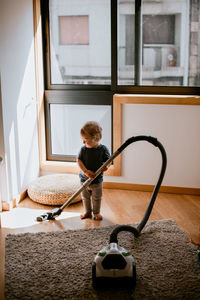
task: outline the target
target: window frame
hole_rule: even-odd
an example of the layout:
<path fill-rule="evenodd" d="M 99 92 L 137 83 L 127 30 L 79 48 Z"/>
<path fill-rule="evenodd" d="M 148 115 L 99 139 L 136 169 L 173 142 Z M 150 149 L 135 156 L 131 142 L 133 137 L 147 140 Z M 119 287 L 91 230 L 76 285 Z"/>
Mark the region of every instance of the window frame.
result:
<path fill-rule="evenodd" d="M 97 90 L 112 91 L 114 95 L 114 93 L 122 93 L 145 94 L 150 94 L 191 95 L 200 95 L 200 87 L 194 86 L 158 86 L 132 85 L 117 85 L 117 65 L 118 67 L 117 58 L 117 30 L 118 26 L 117 21 L 117 15 L 118 11 L 117 7 L 118 3 L 118 0 L 110 0 L 111 6 L 111 85 L 101 85 L 61 84 L 51 84 L 50 77 L 50 49 L 49 26 L 49 0 L 42 0 L 41 3 L 42 27 L 43 35 L 43 48 L 44 70 L 45 86 L 45 90 L 86 90 L 90 91 L 93 90 Z M 140 37 L 141 29 L 139 25 L 142 20 L 142 0 L 136 0 L 135 3 L 135 49 L 140 49 L 137 51 L 142 53 Z M 138 53 L 135 53 L 135 61 L 138 61 Z M 135 66 L 137 65 L 135 62 Z"/>
<path fill-rule="evenodd" d="M 76 162 L 76 157 L 72 155 L 66 155 L 52 154 L 51 132 L 50 111 L 50 105 L 55 104 L 86 105 L 107 105 L 112 107 L 110 104 L 113 98 L 113 92 L 103 91 L 73 91 L 67 90 L 69 91 L 57 90 L 46 90 L 44 94 L 45 100 L 45 118 L 46 144 L 46 148 L 47 156 L 48 160 L 65 161 L 72 162 Z M 112 116 L 111 112 L 111 124 L 113 123 Z M 113 148 L 112 140 L 111 142 L 111 148 Z M 112 132 L 111 135 L 112 137 Z"/>
<path fill-rule="evenodd" d="M 45 90 L 81 90 L 86 91 L 84 90 L 91 91 L 95 90 L 98 91 L 112 91 L 116 89 L 116 84 L 113 85 L 112 79 L 111 81 L 111 85 L 100 85 L 92 84 L 94 85 L 72 84 L 51 84 L 51 62 L 50 51 L 49 16 L 49 0 L 42 0 L 41 3 L 42 30 L 43 46 L 43 52 L 44 72 L 44 76 Z M 114 39 L 114 33 L 117 29 L 117 22 L 115 25 L 116 20 L 114 20 L 114 15 L 116 14 L 115 9 L 116 0 L 110 0 L 111 4 L 111 35 L 113 38 L 111 41 L 111 79 L 115 77 L 116 77 L 116 72 L 117 70 L 115 66 L 117 63 L 117 51 L 115 51 L 115 47 L 117 46 L 117 42 L 116 37 Z"/>
<path fill-rule="evenodd" d="M 139 85 L 140 81 L 142 63 L 141 65 L 142 49 L 142 28 L 141 24 L 142 20 L 142 0 L 135 1 L 135 50 L 136 48 L 135 57 L 135 85 L 118 85 L 118 48 L 117 39 L 118 21 L 117 17 L 118 11 L 118 0 L 110 0 L 111 8 L 111 58 L 111 85 L 93 85 L 71 84 L 51 84 L 51 73 L 50 50 L 49 21 L 49 0 L 44 0 L 40 1 L 41 8 L 42 28 L 43 54 L 44 88 L 45 92 L 44 98 L 45 108 L 46 155 L 47 160 L 68 161 L 74 161 L 74 159 L 69 156 L 57 155 L 53 155 L 51 151 L 50 124 L 50 103 L 65 104 L 85 104 L 90 105 L 94 104 L 103 105 L 110 105 L 113 111 L 113 94 L 131 94 L 180 95 L 200 95 L 200 87 L 194 86 L 149 86 Z M 106 100 L 102 100 L 101 94 L 104 93 Z M 69 94 L 73 99 L 73 103 L 69 99 Z M 94 95 L 93 99 L 89 96 Z"/>

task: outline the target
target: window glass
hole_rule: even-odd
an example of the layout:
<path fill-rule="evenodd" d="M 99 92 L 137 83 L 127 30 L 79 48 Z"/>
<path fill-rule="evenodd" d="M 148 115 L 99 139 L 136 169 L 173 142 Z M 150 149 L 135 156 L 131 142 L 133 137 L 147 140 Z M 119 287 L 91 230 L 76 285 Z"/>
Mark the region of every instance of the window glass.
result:
<path fill-rule="evenodd" d="M 50 28 L 50 58 L 51 80 L 51 84 L 97 84 L 104 85 L 111 84 L 111 52 L 110 7 L 110 0 L 64 0 L 50 0 L 49 4 L 50 20 L 49 24 Z"/>
<path fill-rule="evenodd" d="M 135 0 L 126 1 L 122 0 L 118 0 L 118 85 L 134 85 L 135 73 L 134 65 L 135 53 Z"/>
<path fill-rule="evenodd" d="M 140 85 L 163 86 L 200 86 L 200 34 L 199 5 L 197 1 L 179 0 L 164 0 L 160 1 L 154 0 L 142 0 L 142 44 L 141 48 L 142 62 L 142 69 L 141 67 L 142 79 Z M 118 85 L 134 85 L 135 77 L 135 6 L 134 8 L 135 1 L 131 0 L 130 1 L 118 0 Z"/>
<path fill-rule="evenodd" d="M 76 105 L 50 104 L 51 134 L 51 146 L 53 155 L 68 155 L 77 156 L 79 150 L 82 145 L 82 141 L 80 137 L 80 128 L 88 121 L 97 121 L 101 126 L 103 131 L 102 136 L 100 143 L 105 144 L 111 152 L 111 106 L 107 105 Z"/>

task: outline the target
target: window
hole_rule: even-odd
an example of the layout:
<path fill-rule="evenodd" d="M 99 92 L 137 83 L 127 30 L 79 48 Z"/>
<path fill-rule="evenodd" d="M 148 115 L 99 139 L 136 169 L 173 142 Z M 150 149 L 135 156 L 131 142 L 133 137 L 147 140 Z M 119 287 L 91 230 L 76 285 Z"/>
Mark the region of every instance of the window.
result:
<path fill-rule="evenodd" d="M 194 1 L 182 0 L 176 1 L 176 6 L 172 0 L 153 1 L 145 0 L 141 1 L 141 9 L 135 10 L 135 3 L 137 8 L 139 1 L 128 1 L 118 0 L 118 84 L 122 86 L 127 85 L 131 86 L 136 85 L 141 87 L 145 93 L 145 87 L 150 86 L 155 87 L 156 94 L 156 87 L 164 87 L 161 92 L 168 93 L 171 87 L 192 87 L 200 85 L 200 59 L 198 53 L 200 53 L 200 45 L 194 37 L 198 39 L 199 18 L 195 12 L 199 10 L 200 4 Z M 174 89 L 174 93 L 187 93 L 185 89 Z M 137 33 L 137 39 L 134 37 Z"/>
<path fill-rule="evenodd" d="M 174 44 L 175 42 L 175 15 L 143 15 L 143 43 L 146 44 Z"/>
<path fill-rule="evenodd" d="M 192 0 L 136 0 L 64 0 L 42 0 L 41 6 L 43 26 L 45 86 L 45 109 L 47 156 L 48 160 L 55 160 L 74 161 L 80 146 L 79 130 L 85 120 L 93 119 L 98 120 L 104 129 L 106 142 L 112 151 L 112 102 L 114 93 L 167 94 L 199 94 L 200 78 L 200 18 L 197 13 L 200 9 L 200 1 Z"/>
<path fill-rule="evenodd" d="M 51 144 L 52 154 L 55 155 L 64 155 L 68 154 L 68 160 L 75 161 L 75 157 L 77 153 L 78 149 L 80 149 L 82 145 L 82 142 L 79 136 L 80 129 L 83 124 L 89 120 L 94 120 L 101 124 L 103 130 L 103 134 L 101 142 L 107 146 L 111 153 L 111 124 L 110 120 L 111 112 L 111 107 L 107 105 L 68 105 L 52 104 L 50 107 L 50 116 L 52 132 Z M 76 139 L 73 137 L 79 137 Z M 73 121 L 76 120 L 76 122 Z"/>
<path fill-rule="evenodd" d="M 50 55 L 51 53 L 50 60 L 48 63 L 51 70 L 51 75 L 49 79 L 49 84 L 96 85 L 103 85 L 111 83 L 111 56 L 110 45 L 111 35 L 110 30 L 111 26 L 110 19 L 110 0 L 102 1 L 103 0 L 78 1 L 64 0 L 66 1 L 56 0 L 50 0 L 46 2 L 49 13 L 48 28 L 49 33 Z"/>
<path fill-rule="evenodd" d="M 164 15 L 160 16 L 154 15 L 143 15 L 143 43 L 145 48 L 151 48 L 161 45 L 175 45 L 175 15 Z M 126 65 L 134 65 L 135 41 L 135 30 L 134 26 L 135 22 L 135 15 L 126 15 L 125 18 L 126 25 L 125 26 L 125 37 L 126 59 Z"/>
<path fill-rule="evenodd" d="M 88 16 L 59 16 L 59 39 L 60 45 L 88 45 L 89 43 L 89 31 Z"/>

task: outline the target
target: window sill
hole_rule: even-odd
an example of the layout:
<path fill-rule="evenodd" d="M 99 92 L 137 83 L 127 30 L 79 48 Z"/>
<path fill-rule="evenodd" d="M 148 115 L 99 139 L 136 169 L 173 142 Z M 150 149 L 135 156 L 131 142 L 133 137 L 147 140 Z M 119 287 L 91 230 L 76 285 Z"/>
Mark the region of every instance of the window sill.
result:
<path fill-rule="evenodd" d="M 56 173 L 69 173 L 78 174 L 79 172 L 79 168 L 76 162 L 72 162 L 54 161 L 50 161 L 46 160 L 41 163 L 40 170 L 41 173 L 45 172 Z M 121 176 L 121 169 L 119 164 L 120 160 L 120 156 L 115 159 L 115 161 L 104 174 L 106 176 Z"/>

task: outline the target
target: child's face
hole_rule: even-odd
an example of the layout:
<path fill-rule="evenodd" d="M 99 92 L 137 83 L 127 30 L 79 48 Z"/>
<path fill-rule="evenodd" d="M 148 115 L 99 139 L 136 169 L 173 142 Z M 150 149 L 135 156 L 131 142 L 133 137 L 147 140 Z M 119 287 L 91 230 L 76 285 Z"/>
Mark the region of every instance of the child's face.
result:
<path fill-rule="evenodd" d="M 94 148 L 98 146 L 99 144 L 99 140 L 95 138 L 91 138 L 81 135 L 82 140 L 84 145 L 88 148 Z"/>

